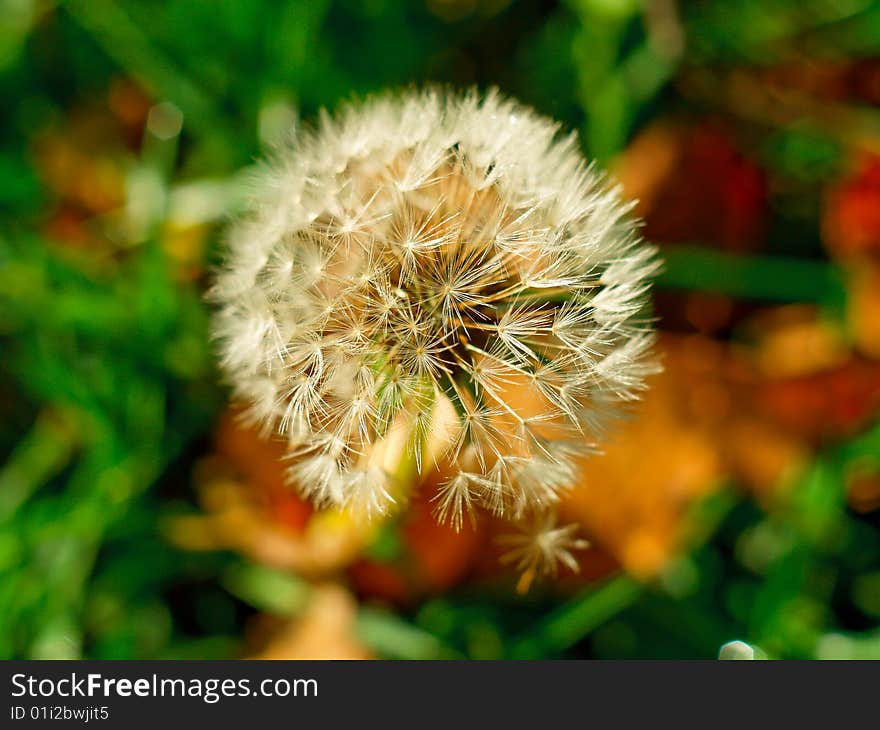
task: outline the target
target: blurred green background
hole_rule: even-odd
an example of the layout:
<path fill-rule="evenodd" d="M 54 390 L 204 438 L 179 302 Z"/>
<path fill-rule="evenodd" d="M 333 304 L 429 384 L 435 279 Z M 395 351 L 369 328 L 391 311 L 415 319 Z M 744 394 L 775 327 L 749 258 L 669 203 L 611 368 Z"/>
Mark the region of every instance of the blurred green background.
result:
<path fill-rule="evenodd" d="M 413 658 L 695 657 L 880 658 L 880 4 L 871 0 L 726 0 L 719 2 L 640 0 L 169 0 L 0 0 L 0 220 L 0 658 L 210 658 L 248 656 L 367 656 Z M 667 370 L 645 410 L 608 456 L 597 459 L 567 508 L 596 546 L 583 558 L 581 574 L 516 594 L 514 577 L 493 567 L 491 538 L 439 535 L 417 516 L 402 515 L 345 557 L 306 568 L 315 547 L 302 536 L 325 529 L 293 495 L 278 494 L 275 460 L 228 422 L 226 391 L 214 367 L 204 298 L 225 222 L 239 207 L 250 167 L 295 125 L 353 95 L 426 81 L 497 87 L 580 132 L 583 149 L 620 180 L 666 259 L 655 302 Z"/>

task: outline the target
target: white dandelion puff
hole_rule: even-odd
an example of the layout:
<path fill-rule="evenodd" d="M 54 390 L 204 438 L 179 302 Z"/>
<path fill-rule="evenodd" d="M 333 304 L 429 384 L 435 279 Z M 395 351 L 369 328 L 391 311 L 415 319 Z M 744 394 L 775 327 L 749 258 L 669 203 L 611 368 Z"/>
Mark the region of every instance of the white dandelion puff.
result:
<path fill-rule="evenodd" d="M 580 155 L 574 136 L 560 136 L 557 124 L 494 92 L 457 94 L 430 90 L 379 96 L 326 115 L 279 152 L 257 181 L 251 215 L 231 228 L 225 262 L 212 293 L 218 309 L 213 323 L 224 369 L 239 398 L 249 402 L 252 416 L 286 437 L 293 460 L 289 477 L 314 502 L 334 507 L 357 506 L 369 514 L 384 514 L 392 503 L 394 467 L 377 468 L 370 451 L 392 431 L 405 430 L 400 458 L 410 458 L 420 472 L 442 461 L 447 474 L 435 501 L 439 517 L 457 526 L 478 506 L 515 521 L 532 512 L 546 513 L 575 478 L 575 460 L 592 449 L 602 426 L 639 392 L 652 368 L 650 327 L 646 309 L 650 279 L 658 265 L 654 249 L 640 242 L 628 205 Z M 544 527 L 530 543 L 512 544 L 516 561 L 529 571 L 574 564 L 569 550 L 580 545 L 568 528 Z M 455 410 L 457 428 L 434 423 L 443 403 Z"/>

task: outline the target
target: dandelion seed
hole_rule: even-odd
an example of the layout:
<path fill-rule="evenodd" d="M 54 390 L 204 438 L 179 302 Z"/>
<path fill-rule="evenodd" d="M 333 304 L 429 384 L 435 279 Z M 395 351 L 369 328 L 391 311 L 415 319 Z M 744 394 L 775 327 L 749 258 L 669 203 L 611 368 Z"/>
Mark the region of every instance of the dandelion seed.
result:
<path fill-rule="evenodd" d="M 380 96 L 321 117 L 315 130 L 302 134 L 267 167 L 258 183 L 251 215 L 231 229 L 226 258 L 212 295 L 218 306 L 214 325 L 224 368 L 239 397 L 251 403 L 251 415 L 287 437 L 293 462 L 289 475 L 304 493 L 321 505 L 359 506 L 369 514 L 382 514 L 393 501 L 388 457 L 379 468 L 370 453 L 389 433 L 405 432 L 399 454 L 421 470 L 444 458 L 449 477 L 436 496 L 438 517 L 458 527 L 479 506 L 515 521 L 532 512 L 551 515 L 553 504 L 574 479 L 574 460 L 591 449 L 605 422 L 638 394 L 652 368 L 650 331 L 645 310 L 650 278 L 658 266 L 654 249 L 640 242 L 626 202 L 580 156 L 573 136 L 561 137 L 556 124 L 497 94 L 427 92 Z M 529 542 L 511 543 L 515 562 L 532 575 L 575 563 L 569 551 L 581 545 L 570 528 L 557 528 L 545 521 Z M 459 422 L 438 451 L 436 418 L 444 405 L 455 411 Z"/>
<path fill-rule="evenodd" d="M 473 501 L 477 493 L 473 487 L 478 487 L 483 478 L 479 475 L 460 472 L 451 479 L 445 482 L 434 498 L 438 503 L 437 511 L 441 521 L 449 520 L 456 530 L 461 530 L 464 515 L 473 516 Z"/>
<path fill-rule="evenodd" d="M 350 472 L 347 476 L 344 491 L 345 506 L 350 508 L 357 513 L 366 515 L 368 519 L 376 515 L 382 515 L 388 512 L 391 506 L 395 501 L 388 489 L 388 477 L 381 469 L 371 466 L 365 469 Z"/>
<path fill-rule="evenodd" d="M 545 512 L 525 523 L 519 533 L 501 536 L 497 541 L 507 549 L 502 558 L 502 563 L 513 563 L 522 574 L 518 587 L 519 592 L 526 592 L 534 579 L 539 576 L 556 576 L 561 565 L 576 573 L 580 568 L 572 551 L 586 549 L 589 545 L 588 541 L 576 537 L 579 527 L 573 524 L 561 527 L 556 526 L 556 516 L 551 512 Z"/>

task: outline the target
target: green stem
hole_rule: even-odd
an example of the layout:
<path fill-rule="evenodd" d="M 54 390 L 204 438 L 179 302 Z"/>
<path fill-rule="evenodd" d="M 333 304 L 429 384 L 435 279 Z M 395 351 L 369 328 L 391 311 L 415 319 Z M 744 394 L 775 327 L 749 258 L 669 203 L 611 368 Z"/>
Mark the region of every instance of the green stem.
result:
<path fill-rule="evenodd" d="M 641 595 L 642 585 L 627 575 L 621 575 L 612 579 L 597 589 L 591 589 L 569 601 L 543 619 L 533 631 L 513 641 L 510 655 L 516 659 L 534 659 L 554 656 L 571 647 L 606 621 L 632 604 Z"/>
<path fill-rule="evenodd" d="M 183 74 L 173 61 L 160 50 L 128 15 L 124 10 L 111 0 L 69 0 L 63 4 L 70 16 L 89 33 L 109 57 L 154 93 L 165 97 L 177 104 L 184 113 L 187 124 L 192 128 L 201 131 L 216 129 L 224 125 L 213 99 Z"/>
<path fill-rule="evenodd" d="M 838 307 L 847 301 L 843 273 L 835 266 L 826 262 L 792 258 L 734 254 L 693 246 L 670 246 L 660 249 L 666 266 L 657 279 L 658 288 L 692 290 L 724 294 L 740 298 L 781 302 L 813 302 Z"/>
<path fill-rule="evenodd" d="M 30 433 L 20 442 L 0 473 L 0 522 L 10 519 L 21 505 L 40 487 L 66 466 L 70 459 L 76 444 L 75 426 L 62 414 L 54 411 L 45 411 L 38 418 Z"/>

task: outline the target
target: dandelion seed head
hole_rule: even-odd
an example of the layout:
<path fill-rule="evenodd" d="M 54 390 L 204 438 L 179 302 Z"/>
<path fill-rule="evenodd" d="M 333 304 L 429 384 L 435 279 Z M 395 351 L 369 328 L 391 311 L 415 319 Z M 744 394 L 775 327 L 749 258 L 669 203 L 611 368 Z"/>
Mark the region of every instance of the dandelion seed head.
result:
<path fill-rule="evenodd" d="M 622 405 L 636 396 L 651 368 L 652 334 L 644 313 L 650 278 L 658 267 L 654 250 L 640 241 L 626 202 L 579 154 L 574 137 L 560 135 L 557 124 L 494 92 L 454 94 L 432 90 L 376 97 L 321 117 L 314 130 L 303 132 L 267 166 L 257 184 L 251 214 L 231 229 L 225 263 L 212 294 L 218 306 L 215 322 L 223 369 L 253 417 L 287 438 L 293 460 L 289 477 L 315 502 L 332 506 L 361 505 L 370 513 L 383 513 L 392 501 L 388 475 L 370 454 L 392 429 L 407 431 L 404 442 L 418 470 L 426 468 L 427 443 L 436 437 L 438 403 L 453 407 L 458 421 L 442 448 L 449 476 L 436 498 L 439 516 L 460 527 L 464 515 L 479 505 L 512 520 L 549 507 L 574 478 L 573 463 Z M 566 532 L 557 533 L 539 552 L 571 543 Z"/>

